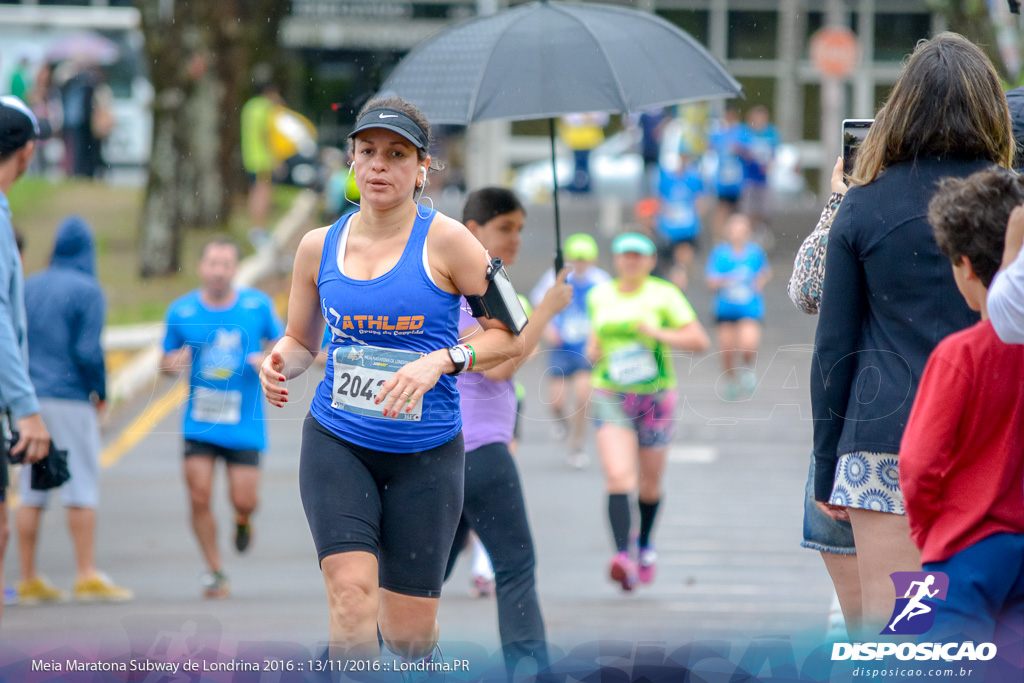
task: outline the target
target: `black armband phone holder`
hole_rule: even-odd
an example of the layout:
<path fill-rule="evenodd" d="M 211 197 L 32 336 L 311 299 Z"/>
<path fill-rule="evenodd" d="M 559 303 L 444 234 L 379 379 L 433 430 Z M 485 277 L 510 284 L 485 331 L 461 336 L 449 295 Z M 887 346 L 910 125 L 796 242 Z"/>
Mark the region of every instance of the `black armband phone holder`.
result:
<path fill-rule="evenodd" d="M 487 274 L 488 288 L 482 296 L 475 295 L 465 296 L 474 317 L 483 317 L 496 320 L 504 324 L 518 337 L 528 321 L 528 317 L 509 278 L 500 258 L 492 258 Z"/>

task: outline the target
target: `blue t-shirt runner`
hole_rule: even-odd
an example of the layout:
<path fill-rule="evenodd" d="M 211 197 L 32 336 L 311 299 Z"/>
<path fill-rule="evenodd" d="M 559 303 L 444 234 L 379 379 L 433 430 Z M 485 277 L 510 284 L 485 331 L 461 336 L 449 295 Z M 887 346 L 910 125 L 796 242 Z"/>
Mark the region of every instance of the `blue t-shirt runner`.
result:
<path fill-rule="evenodd" d="M 661 205 L 657 221 L 657 227 L 662 236 L 672 243 L 688 240 L 692 240 L 699 236 L 702 228 L 697 203 L 698 199 L 704 192 L 704 185 L 698 164 L 691 163 L 675 172 L 662 168 L 658 188 Z"/>
<path fill-rule="evenodd" d="M 709 255 L 706 273 L 709 278 L 727 278 L 730 282 L 716 291 L 713 302 L 713 308 L 716 318 L 721 322 L 746 319 L 762 320 L 765 312 L 764 294 L 756 288 L 756 280 L 768 264 L 767 255 L 761 247 L 748 241 L 738 253 L 729 243 L 721 243 L 714 248 Z"/>
<path fill-rule="evenodd" d="M 744 158 L 748 154 L 751 141 L 750 129 L 744 124 L 737 122 L 732 124 L 724 124 L 710 136 L 710 144 L 716 153 L 718 162 L 715 179 L 717 196 L 722 200 L 735 201 L 741 193 L 746 172 Z"/>
<path fill-rule="evenodd" d="M 590 331 L 590 324 L 587 308 L 587 295 L 594 286 L 612 278 L 607 272 L 597 266 L 590 266 L 581 277 L 574 272 L 569 274 L 565 282 L 573 286 L 573 299 L 567 308 L 552 318 L 551 324 L 556 330 L 561 341 L 558 349 L 582 356 Z M 547 270 L 530 293 L 530 301 L 535 306 L 539 305 L 545 294 L 555 283 L 556 279 L 553 268 Z"/>
<path fill-rule="evenodd" d="M 163 350 L 169 352 L 188 346 L 192 351 L 189 400 L 184 414 L 183 433 L 185 438 L 236 450 L 265 450 L 266 442 L 262 392 L 259 384 L 258 367 L 249 362 L 249 355 L 262 353 L 264 342 L 271 342 L 283 335 L 283 326 L 266 294 L 254 289 L 239 288 L 231 306 L 213 309 L 204 303 L 197 289 L 176 300 L 168 309 Z"/>
<path fill-rule="evenodd" d="M 749 146 L 749 156 L 745 161 L 745 179 L 748 184 L 757 185 L 766 185 L 768 181 L 768 170 L 779 144 L 779 135 L 775 125 L 769 124 L 760 129 L 749 128 L 750 135 Z"/>

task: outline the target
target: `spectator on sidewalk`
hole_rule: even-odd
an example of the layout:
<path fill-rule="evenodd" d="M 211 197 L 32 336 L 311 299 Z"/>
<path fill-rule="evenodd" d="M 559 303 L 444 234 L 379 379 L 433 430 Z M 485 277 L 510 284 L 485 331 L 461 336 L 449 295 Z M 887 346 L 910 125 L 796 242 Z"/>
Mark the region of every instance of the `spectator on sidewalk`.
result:
<path fill-rule="evenodd" d="M 7 193 L 28 168 L 35 150 L 35 141 L 49 136 L 49 125 L 38 120 L 24 102 L 14 97 L 0 97 L 0 368 L 0 409 L 8 411 L 21 438 L 11 449 L 10 454 L 16 457 L 23 456 L 25 463 L 34 463 L 48 455 L 50 436 L 40 412 L 39 404 L 28 374 L 27 328 L 22 267 L 15 239 Z M 6 494 L 8 478 L 6 453 L 0 453 L 0 575 L 2 575 L 4 557 L 9 533 Z"/>
<path fill-rule="evenodd" d="M 77 72 L 62 85 L 63 133 L 65 144 L 65 172 L 70 175 L 88 178 L 95 177 L 100 166 L 101 156 L 99 149 L 100 142 L 94 134 L 92 125 L 95 103 L 95 95 L 98 82 L 96 74 L 92 69 L 82 65 L 75 65 Z"/>
<path fill-rule="evenodd" d="M 95 568 L 96 510 L 99 502 L 100 440 L 98 412 L 104 408 L 106 392 L 105 362 L 100 340 L 105 314 L 105 296 L 95 276 L 96 254 L 91 227 L 79 216 L 68 216 L 59 227 L 49 268 L 26 279 L 25 288 L 29 347 L 29 374 L 40 402 L 40 411 L 56 442 L 68 450 L 68 467 L 72 477 L 60 487 L 75 555 L 77 575 L 73 596 L 79 600 L 127 600 L 133 597 L 132 591 L 117 586 Z M 18 589 L 19 604 L 64 599 L 64 593 L 36 572 L 36 555 L 40 523 L 50 492 L 31 489 L 29 475 L 20 478 L 20 504 L 16 516 L 21 573 Z"/>
<path fill-rule="evenodd" d="M 1001 267 L 989 289 L 987 305 L 992 324 L 1000 339 L 1005 343 L 1024 344 L 1024 250 L 1021 245 L 1024 240 L 1024 209 L 1018 208 L 1011 215 L 1005 234 L 1005 244 Z"/>
<path fill-rule="evenodd" d="M 271 147 L 271 116 L 274 106 L 280 103 L 281 99 L 276 85 L 268 77 L 258 86 L 258 93 L 244 104 L 241 113 L 241 145 L 243 166 L 250 180 L 248 201 L 251 235 L 257 239 L 265 230 L 272 202 L 272 174 L 278 163 Z"/>
<path fill-rule="evenodd" d="M 567 188 L 570 192 L 587 194 L 591 191 L 590 155 L 593 150 L 604 141 L 604 126 L 608 125 L 609 114 L 601 112 L 567 114 L 560 119 L 560 134 L 566 145 L 574 152 L 574 176 Z"/>
<path fill-rule="evenodd" d="M 1024 486 L 1024 346 L 1003 343 L 996 335 L 986 309 L 986 291 L 1000 265 L 1004 246 L 1004 227 L 1013 211 L 1019 220 L 1024 199 L 1024 182 L 1010 170 L 996 169 L 977 172 L 965 179 L 947 178 L 928 208 L 938 245 L 951 262 L 957 287 L 970 308 L 981 313 L 981 322 L 945 338 L 929 357 L 900 447 L 899 474 L 913 541 L 921 551 L 924 572 L 944 572 L 949 578 L 948 594 L 937 613 L 933 632 L 940 638 L 991 643 L 999 623 L 1018 629 L 1024 621 Z"/>
<path fill-rule="evenodd" d="M 1011 166 L 1013 151 L 1010 117 L 1000 83 L 991 62 L 980 49 L 962 36 L 946 32 L 918 44 L 860 149 L 848 191 L 839 208 L 829 234 L 811 383 L 814 441 L 814 498 L 832 519 L 849 518 L 855 535 L 865 634 L 878 634 L 888 622 L 895 603 L 891 572 L 920 570 L 922 556 L 911 540 L 898 475 L 900 443 L 927 359 L 942 338 L 975 324 L 979 318 L 960 297 L 946 257 L 939 251 L 925 212 L 941 178 L 964 177 L 993 165 Z"/>
<path fill-rule="evenodd" d="M 15 69 L 11 76 L 10 87 L 10 94 L 24 101 L 28 100 L 28 96 L 32 89 L 32 77 L 30 71 L 30 64 L 27 56 L 22 56 L 18 58 Z"/>

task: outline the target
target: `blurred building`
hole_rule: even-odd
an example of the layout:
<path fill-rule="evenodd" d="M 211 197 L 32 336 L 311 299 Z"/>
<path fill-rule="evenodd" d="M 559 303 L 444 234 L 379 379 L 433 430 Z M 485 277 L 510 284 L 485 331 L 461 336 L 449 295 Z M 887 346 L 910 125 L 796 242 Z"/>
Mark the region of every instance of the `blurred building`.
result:
<path fill-rule="evenodd" d="M 740 104 L 744 109 L 759 103 L 769 107 L 788 140 L 817 140 L 820 136 L 820 78 L 809 60 L 807 47 L 810 36 L 824 24 L 830 0 L 612 0 L 608 3 L 651 10 L 687 31 L 714 53 L 743 85 L 747 99 Z M 326 93 L 328 101 L 343 100 L 374 89 L 403 54 L 425 38 L 451 22 L 474 16 L 482 8 L 513 5 L 521 3 L 480 0 L 293 0 L 293 10 L 283 29 L 284 44 L 301 52 L 311 66 L 312 89 Z M 863 55 L 862 65 L 847 86 L 848 116 L 870 118 L 898 75 L 901 61 L 919 41 L 944 27 L 930 12 L 927 0 L 840 0 L 844 23 L 858 35 Z"/>
<path fill-rule="evenodd" d="M 845 86 L 845 116 L 870 118 L 899 73 L 901 61 L 918 41 L 945 27 L 930 10 L 928 0 L 588 0 L 639 8 L 654 12 L 687 31 L 717 56 L 743 85 L 746 97 L 739 105 L 744 110 L 756 104 L 766 105 L 788 141 L 817 141 L 821 132 L 820 93 L 822 78 L 810 63 L 807 46 L 811 35 L 826 22 L 828 8 L 858 35 L 863 56 L 861 66 Z M 516 4 L 521 0 L 291 0 L 292 10 L 282 27 L 282 43 L 297 56 L 286 90 L 287 99 L 304 112 L 311 112 L 325 142 L 343 142 L 353 112 L 383 81 L 400 58 L 419 42 L 451 23 Z M 80 18 L 86 25 L 125 20 L 133 11 L 132 0 L 0 0 L 0 32 L 9 32 L 8 19 L 15 10 L 51 21 Z M 114 90 L 129 96 L 127 85 L 140 71 L 129 65 Z M 9 49 L 0 49 L 0 70 L 12 60 Z M 341 103 L 341 116 L 332 113 L 332 103 Z M 516 126 L 518 132 L 532 132 L 528 126 Z"/>
<path fill-rule="evenodd" d="M 101 67 L 103 76 L 112 91 L 115 126 L 103 145 L 104 160 L 113 166 L 137 167 L 146 163 L 150 154 L 152 127 L 150 108 L 153 95 L 142 54 L 143 38 L 140 27 L 140 15 L 132 0 L 0 0 L 0 93 L 7 94 L 11 72 L 19 60 L 27 60 L 34 80 L 43 64 L 55 64 L 54 85 L 58 86 L 70 75 L 69 52 L 61 49 L 66 41 L 75 41 L 86 51 L 76 55 L 81 64 Z M 44 152 L 60 157 L 59 143 L 50 142 Z M 94 55 L 88 48 L 101 50 L 110 45 L 110 54 Z M 79 40 L 86 35 L 97 35 L 103 38 L 93 42 Z M 59 111 L 53 124 L 59 125 Z"/>

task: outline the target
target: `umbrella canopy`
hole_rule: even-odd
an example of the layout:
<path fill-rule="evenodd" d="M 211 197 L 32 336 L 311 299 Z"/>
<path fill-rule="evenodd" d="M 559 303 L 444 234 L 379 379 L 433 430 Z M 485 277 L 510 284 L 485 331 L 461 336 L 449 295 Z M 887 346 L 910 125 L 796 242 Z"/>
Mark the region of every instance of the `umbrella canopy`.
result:
<path fill-rule="evenodd" d="M 555 164 L 554 117 L 574 112 L 631 112 L 690 101 L 741 96 L 741 87 L 719 62 L 688 34 L 655 14 L 621 7 L 544 0 L 460 23 L 442 31 L 417 46 L 399 63 L 381 89 L 380 95 L 398 95 L 417 105 L 432 123 L 464 125 L 490 119 L 549 119 L 553 173 Z M 555 186 L 556 269 L 562 264 L 557 182 Z"/>
<path fill-rule="evenodd" d="M 527 119 L 556 117 L 566 113 L 591 111 L 628 112 L 696 100 L 739 96 L 742 88 L 696 40 L 674 25 L 654 14 L 620 7 L 577 3 L 537 2 L 463 22 L 441 32 L 420 44 L 396 67 L 382 88 L 381 94 L 396 94 L 416 104 L 432 123 L 464 124 L 491 119 Z"/>
<path fill-rule="evenodd" d="M 73 59 L 88 63 L 105 64 L 113 64 L 119 58 L 119 49 L 116 43 L 99 34 L 90 32 L 81 32 L 72 34 L 57 40 L 47 49 L 45 57 L 47 61 L 56 62 Z"/>

